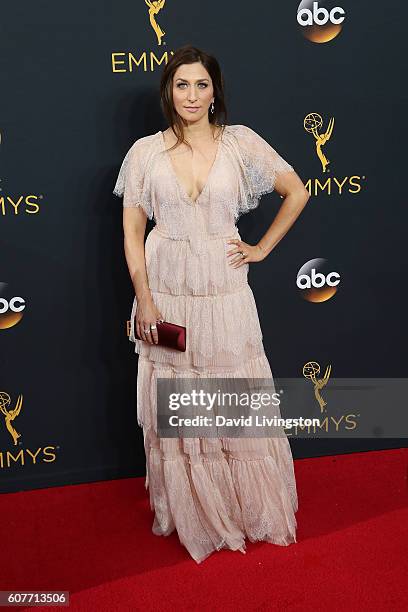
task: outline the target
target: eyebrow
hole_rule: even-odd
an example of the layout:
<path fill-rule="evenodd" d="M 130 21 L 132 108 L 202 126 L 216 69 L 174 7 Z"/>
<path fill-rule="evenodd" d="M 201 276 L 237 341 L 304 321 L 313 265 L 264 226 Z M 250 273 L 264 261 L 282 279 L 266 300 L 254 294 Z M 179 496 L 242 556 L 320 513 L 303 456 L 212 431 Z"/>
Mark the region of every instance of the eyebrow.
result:
<path fill-rule="evenodd" d="M 196 82 L 207 81 L 209 80 L 207 78 L 203 78 L 201 79 L 197 79 Z M 182 81 L 187 82 L 189 81 L 186 79 L 185 79 L 179 77 L 175 80 L 178 81 L 178 80 Z"/>

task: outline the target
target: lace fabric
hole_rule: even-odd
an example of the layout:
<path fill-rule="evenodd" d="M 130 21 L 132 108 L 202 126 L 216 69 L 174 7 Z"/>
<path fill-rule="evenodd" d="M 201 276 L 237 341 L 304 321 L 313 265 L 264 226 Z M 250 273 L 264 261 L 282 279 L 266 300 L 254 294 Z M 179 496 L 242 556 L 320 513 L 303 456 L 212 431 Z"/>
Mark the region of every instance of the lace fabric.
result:
<path fill-rule="evenodd" d="M 235 221 L 242 215 L 257 207 L 261 196 L 274 190 L 277 174 L 294 170 L 269 143 L 248 126 L 240 125 L 225 126 L 220 145 L 220 151 L 203 195 L 204 208 L 210 204 L 213 212 L 210 216 L 210 233 L 216 232 L 217 228 L 230 225 L 231 218 Z M 191 227 L 187 224 L 191 211 L 187 214 L 186 207 L 195 209 L 175 180 L 174 173 L 170 171 L 161 131 L 157 133 L 140 138 L 130 147 L 122 162 L 113 193 L 123 199 L 123 206 L 130 207 L 141 206 L 149 219 L 155 218 L 157 224 L 164 229 L 173 237 L 188 235 Z"/>
<path fill-rule="evenodd" d="M 154 516 L 152 530 L 157 535 L 168 535 L 176 529 L 180 541 L 198 564 L 213 552 L 223 548 L 245 552 L 245 538 L 254 541 L 262 540 L 282 546 L 296 542 L 296 526 L 297 494 L 292 455 L 286 436 L 268 439 L 174 439 L 158 438 L 156 422 L 156 379 L 184 377 L 272 378 L 272 372 L 264 350 L 256 302 L 248 281 L 249 263 L 235 269 L 228 264 L 229 238 L 241 238 L 235 224 L 239 216 L 257 207 L 262 194 L 273 191 L 278 173 L 293 171 L 293 167 L 284 160 L 271 145 L 250 128 L 242 125 L 225 127 L 218 154 L 204 189 L 194 204 L 182 189 L 170 167 L 161 132 L 138 139 L 128 151 L 122 163 L 114 190 L 115 195 L 123 197 L 123 207 L 142 207 L 147 217 L 156 223 L 145 242 L 146 271 L 153 300 L 166 320 L 187 326 L 187 351 L 181 352 L 135 339 L 134 320 L 137 309 L 136 296 L 132 305 L 130 338 L 139 356 L 137 379 L 137 421 L 143 429 L 146 455 L 146 483 Z"/>

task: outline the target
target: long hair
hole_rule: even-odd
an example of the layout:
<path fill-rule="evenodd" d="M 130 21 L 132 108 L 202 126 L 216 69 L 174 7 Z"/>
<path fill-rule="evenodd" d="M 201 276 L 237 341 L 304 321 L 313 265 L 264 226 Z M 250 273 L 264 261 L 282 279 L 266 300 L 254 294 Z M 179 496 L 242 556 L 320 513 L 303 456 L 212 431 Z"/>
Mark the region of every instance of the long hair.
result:
<path fill-rule="evenodd" d="M 222 126 L 222 132 L 227 122 L 227 112 L 225 102 L 224 85 L 224 81 L 219 64 L 215 57 L 189 44 L 178 48 L 165 67 L 162 73 L 160 83 L 160 89 L 161 107 L 164 115 L 172 129 L 178 141 L 169 150 L 173 149 L 183 142 L 192 148 L 185 140 L 184 135 L 184 127 L 183 120 L 175 110 L 173 100 L 173 78 L 176 71 L 180 65 L 199 62 L 205 67 L 211 78 L 214 91 L 214 113 L 208 112 L 209 122 L 216 126 Z"/>

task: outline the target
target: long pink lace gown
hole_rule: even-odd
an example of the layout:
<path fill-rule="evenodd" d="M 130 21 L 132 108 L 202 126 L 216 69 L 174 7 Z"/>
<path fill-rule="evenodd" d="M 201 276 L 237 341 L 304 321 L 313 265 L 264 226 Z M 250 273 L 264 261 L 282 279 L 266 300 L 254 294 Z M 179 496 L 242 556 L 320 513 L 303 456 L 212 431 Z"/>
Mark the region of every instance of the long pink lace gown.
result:
<path fill-rule="evenodd" d="M 198 564 L 214 551 L 224 547 L 245 552 L 245 536 L 251 541 L 263 540 L 278 545 L 287 545 L 296 541 L 297 494 L 291 450 L 286 437 L 201 439 L 195 438 L 159 439 L 156 434 L 156 377 L 251 377 L 272 378 L 272 372 L 264 350 L 256 303 L 247 279 L 249 263 L 235 269 L 228 264 L 227 251 L 232 248 L 226 239 L 240 236 L 236 226 L 238 217 L 256 207 L 262 194 L 273 191 L 277 173 L 294 171 L 292 167 L 261 137 L 249 127 L 242 125 L 227 125 L 220 139 L 216 157 L 203 190 L 195 203 L 187 194 L 178 180 L 161 131 L 138 139 L 129 150 L 121 166 L 114 193 L 124 197 L 123 207 L 142 206 L 148 218 L 157 222 L 145 241 L 145 255 L 148 280 L 154 301 L 165 320 L 187 326 L 187 350 L 183 353 L 135 339 L 133 322 L 137 304 L 135 297 L 131 315 L 132 324 L 130 337 L 138 354 L 137 401 L 138 424 L 143 427 L 147 468 L 146 485 L 149 489 L 151 507 L 154 512 L 153 533 L 166 536 L 176 529 L 181 542 Z"/>

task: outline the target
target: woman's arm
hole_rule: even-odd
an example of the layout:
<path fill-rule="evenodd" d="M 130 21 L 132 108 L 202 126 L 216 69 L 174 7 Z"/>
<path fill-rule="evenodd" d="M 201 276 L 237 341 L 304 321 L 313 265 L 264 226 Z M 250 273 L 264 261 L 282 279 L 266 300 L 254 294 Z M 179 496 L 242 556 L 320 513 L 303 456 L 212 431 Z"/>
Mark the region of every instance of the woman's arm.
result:
<path fill-rule="evenodd" d="M 226 255 L 230 259 L 229 263 L 233 268 L 237 268 L 247 263 L 263 261 L 285 235 L 298 217 L 305 206 L 310 196 L 309 192 L 305 188 L 300 178 L 295 171 L 277 173 L 275 180 L 275 189 L 280 195 L 284 196 L 284 200 L 274 220 L 267 231 L 257 244 L 252 246 L 239 239 L 233 239 L 227 240 L 227 243 L 236 245 Z M 245 258 L 237 254 L 241 252 L 245 253 Z"/>
<path fill-rule="evenodd" d="M 163 318 L 161 314 L 154 303 L 148 282 L 145 257 L 144 239 L 147 221 L 147 217 L 142 207 L 123 207 L 124 250 L 129 272 L 134 288 L 137 302 L 136 319 L 136 331 L 141 338 L 152 344 L 158 342 L 158 338 L 157 329 L 147 333 L 143 331 L 149 328 L 151 324 L 156 323 L 157 319 Z"/>
<path fill-rule="evenodd" d="M 123 207 L 124 250 L 129 272 L 135 291 L 136 297 L 138 301 L 150 293 L 146 268 L 145 257 L 144 241 L 147 219 L 143 209 L 139 207 Z"/>
<path fill-rule="evenodd" d="M 297 219 L 309 199 L 310 195 L 296 172 L 286 172 L 277 174 L 275 182 L 275 190 L 285 198 L 274 220 L 265 234 L 259 241 L 256 246 L 260 248 L 265 258 L 275 247 L 285 235 Z"/>
<path fill-rule="evenodd" d="M 294 169 L 269 143 L 250 127 L 238 124 L 234 129 L 238 139 L 243 173 L 246 178 L 246 184 L 250 206 L 245 202 L 240 204 L 242 208 L 239 212 L 245 212 L 257 206 L 261 196 L 276 190 L 280 195 L 284 196 L 284 200 L 273 222 L 258 244 L 253 246 L 237 239 L 233 239 L 226 241 L 237 246 L 227 253 L 230 259 L 229 264 L 234 267 L 238 267 L 247 263 L 261 261 L 270 253 L 285 235 L 293 224 L 306 204 L 310 196 L 299 176 Z"/>

